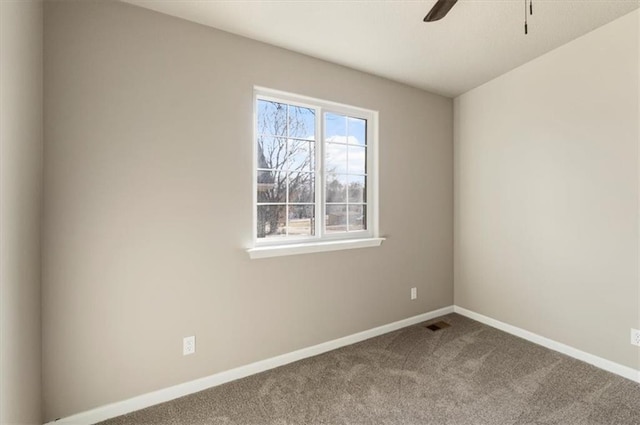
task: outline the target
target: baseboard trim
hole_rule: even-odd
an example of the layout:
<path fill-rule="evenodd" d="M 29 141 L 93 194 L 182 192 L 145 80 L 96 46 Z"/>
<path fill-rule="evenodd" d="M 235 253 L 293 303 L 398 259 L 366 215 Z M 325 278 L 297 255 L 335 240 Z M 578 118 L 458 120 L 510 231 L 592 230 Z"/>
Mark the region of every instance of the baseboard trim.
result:
<path fill-rule="evenodd" d="M 454 306 L 454 312 L 492 327 L 524 339 L 534 343 L 569 356 L 587 363 L 604 370 L 618 375 L 636 382 L 640 383 L 640 371 L 614 362 L 580 350 L 575 348 L 503 322 L 458 306 Z"/>
<path fill-rule="evenodd" d="M 67 417 L 48 422 L 47 425 L 90 425 L 125 414 L 152 406 L 242 378 L 336 349 L 356 343 L 453 312 L 454 306 L 449 306 L 443 308 L 384 325 L 354 334 L 250 364 L 184 383 L 83 412 Z"/>
<path fill-rule="evenodd" d="M 640 371 L 611 361 L 492 318 L 458 306 L 450 306 L 326 342 L 260 361 L 195 380 L 124 400 L 49 422 L 45 425 L 89 425 L 191 394 L 229 382 L 349 345 L 454 312 L 492 327 L 569 356 L 636 382 L 640 383 Z"/>

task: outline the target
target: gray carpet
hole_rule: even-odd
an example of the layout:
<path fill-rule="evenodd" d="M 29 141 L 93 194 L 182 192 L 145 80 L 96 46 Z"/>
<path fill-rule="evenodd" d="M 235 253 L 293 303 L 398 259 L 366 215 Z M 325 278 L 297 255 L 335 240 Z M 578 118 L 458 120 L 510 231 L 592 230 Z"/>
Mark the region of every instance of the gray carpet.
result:
<path fill-rule="evenodd" d="M 449 425 L 516 424 L 605 424 L 609 425 L 640 424 L 640 385 L 456 314 L 397 331 L 353 345 L 107 421 L 102 425 L 149 424 L 159 425 L 192 424 L 279 424 L 445 424 Z M 423 326 L 441 320 L 452 326 L 435 332 Z"/>

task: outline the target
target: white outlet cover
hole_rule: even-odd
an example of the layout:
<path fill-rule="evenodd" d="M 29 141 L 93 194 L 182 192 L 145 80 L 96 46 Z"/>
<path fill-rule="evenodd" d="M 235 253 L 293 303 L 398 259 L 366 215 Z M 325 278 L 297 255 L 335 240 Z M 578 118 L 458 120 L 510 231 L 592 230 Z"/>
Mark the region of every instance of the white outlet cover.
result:
<path fill-rule="evenodd" d="M 411 300 L 413 300 L 417 299 L 417 289 L 418 288 L 414 287 L 412 288 L 411 289 Z"/>
<path fill-rule="evenodd" d="M 638 346 L 640 346 L 640 330 L 634 329 L 632 327 L 631 332 L 631 344 Z"/>
<path fill-rule="evenodd" d="M 196 345 L 195 336 L 188 336 L 190 337 L 185 337 L 183 340 L 183 355 L 187 355 L 194 354 L 196 351 Z"/>

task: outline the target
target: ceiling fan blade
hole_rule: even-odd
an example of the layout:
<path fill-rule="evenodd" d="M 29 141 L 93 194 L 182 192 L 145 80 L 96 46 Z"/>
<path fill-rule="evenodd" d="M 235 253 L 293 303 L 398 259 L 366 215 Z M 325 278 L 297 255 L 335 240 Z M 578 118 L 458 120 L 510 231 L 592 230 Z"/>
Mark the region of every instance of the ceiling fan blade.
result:
<path fill-rule="evenodd" d="M 446 16 L 452 7 L 456 4 L 457 0 L 438 0 L 430 11 L 423 20 L 425 22 L 430 22 L 439 20 Z"/>

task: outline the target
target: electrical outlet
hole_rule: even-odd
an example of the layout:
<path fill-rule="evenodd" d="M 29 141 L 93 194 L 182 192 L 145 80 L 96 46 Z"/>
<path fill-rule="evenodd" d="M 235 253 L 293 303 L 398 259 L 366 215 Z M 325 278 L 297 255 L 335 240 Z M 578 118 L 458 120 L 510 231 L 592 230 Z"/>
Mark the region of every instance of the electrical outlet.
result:
<path fill-rule="evenodd" d="M 196 345 L 195 336 L 188 336 L 190 337 L 185 337 L 183 340 L 183 355 L 195 354 L 196 350 Z"/>
<path fill-rule="evenodd" d="M 413 300 L 417 299 L 417 289 L 418 288 L 414 287 L 412 288 L 411 289 L 411 300 Z"/>
<path fill-rule="evenodd" d="M 632 327 L 631 332 L 631 344 L 638 346 L 640 346 L 640 330 L 634 329 Z"/>

